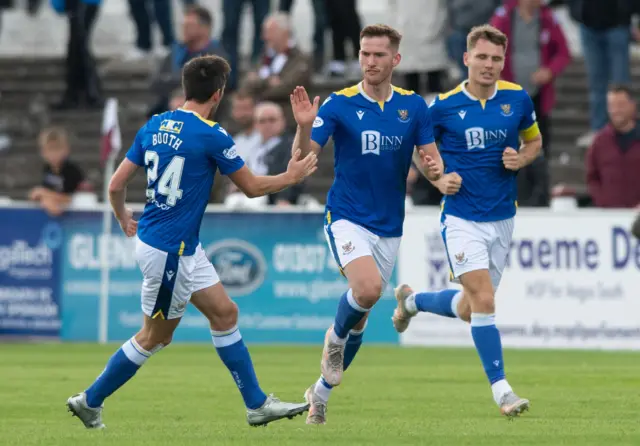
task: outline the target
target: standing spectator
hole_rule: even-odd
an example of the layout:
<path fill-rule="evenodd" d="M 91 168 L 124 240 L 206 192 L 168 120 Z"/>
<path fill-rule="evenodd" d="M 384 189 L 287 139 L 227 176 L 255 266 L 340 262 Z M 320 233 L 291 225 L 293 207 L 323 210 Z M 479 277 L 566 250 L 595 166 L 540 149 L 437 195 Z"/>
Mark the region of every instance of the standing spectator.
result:
<path fill-rule="evenodd" d="M 58 13 L 67 15 L 69 26 L 69 34 L 66 61 L 66 89 L 61 101 L 53 105 L 54 109 L 60 110 L 77 108 L 83 98 L 89 107 L 102 107 L 103 102 L 100 81 L 97 71 L 95 61 L 90 51 L 90 35 L 99 8 L 100 0 L 52 0 L 52 6 Z"/>
<path fill-rule="evenodd" d="M 447 38 L 447 51 L 450 58 L 459 68 L 461 78 L 466 79 L 468 71 L 463 61 L 463 56 L 467 49 L 467 44 L 466 39 L 469 32 L 473 27 L 489 22 L 496 8 L 502 4 L 504 0 L 447 0 L 448 15 L 447 13 L 449 28 Z"/>
<path fill-rule="evenodd" d="M 427 92 L 432 93 L 438 93 L 443 91 L 443 80 L 448 63 L 446 55 L 445 38 L 446 16 L 447 12 L 445 0 L 413 0 L 411 8 L 403 7 L 401 0 L 388 0 L 388 11 L 395 11 L 395 28 L 402 30 L 403 36 L 402 44 L 403 48 L 402 63 L 398 66 L 397 71 L 404 73 L 406 80 L 406 88 L 424 96 Z M 421 74 L 427 75 L 427 91 L 421 87 Z M 416 9 L 422 12 L 416 15 Z"/>
<path fill-rule="evenodd" d="M 252 53 L 252 60 L 255 64 L 262 50 L 261 29 L 264 19 L 268 15 L 270 8 L 270 0 L 223 0 L 223 7 L 224 23 L 222 35 L 222 44 L 229 56 L 228 59 L 232 69 L 226 88 L 231 91 L 236 90 L 238 83 L 238 73 L 240 72 L 239 57 L 239 35 L 241 27 L 241 19 L 244 6 L 247 1 L 251 3 L 253 15 L 254 29 Z"/>
<path fill-rule="evenodd" d="M 507 35 L 509 40 L 502 78 L 520 85 L 529 93 L 533 101 L 537 119 L 543 139 L 543 153 L 548 157 L 550 137 L 550 116 L 556 100 L 554 81 L 565 69 L 571 61 L 570 53 L 564 33 L 549 7 L 542 5 L 542 0 L 512 0 L 497 10 L 490 23 Z"/>
<path fill-rule="evenodd" d="M 125 61 L 134 61 L 143 59 L 148 57 L 152 50 L 152 32 L 151 25 L 155 21 L 158 25 L 162 34 L 164 50 L 160 50 L 158 53 L 163 56 L 170 51 L 175 39 L 173 25 L 171 0 L 129 0 L 130 13 L 135 25 L 137 34 L 136 45 L 125 57 Z"/>
<path fill-rule="evenodd" d="M 173 45 L 171 53 L 164 58 L 151 83 L 151 91 L 159 97 L 148 112 L 148 116 L 161 113 L 168 109 L 170 95 L 175 89 L 181 87 L 181 74 L 183 66 L 191 59 L 204 55 L 218 55 L 225 58 L 224 50 L 219 43 L 211 38 L 213 21 L 211 13 L 205 8 L 199 5 L 189 6 L 183 17 L 183 43 L 177 43 Z"/>
<path fill-rule="evenodd" d="M 265 49 L 263 57 L 256 71 L 248 73 L 243 82 L 243 88 L 256 97 L 260 101 L 270 101 L 278 103 L 286 112 L 286 120 L 289 127 L 296 128 L 290 105 L 290 94 L 296 86 L 309 86 L 311 81 L 311 66 L 307 56 L 300 50 L 292 36 L 290 17 L 284 13 L 279 12 L 273 14 L 266 19 L 263 25 L 263 36 L 265 43 Z"/>
<path fill-rule="evenodd" d="M 85 185 L 85 177 L 81 169 L 69 159 L 70 151 L 67 133 L 64 129 L 55 127 L 43 130 L 40 135 L 39 140 L 41 155 L 45 162 L 42 185 L 32 189 L 29 195 L 29 199 L 39 203 L 46 212 L 55 216 L 60 215 L 70 203 L 73 194 Z"/>
<path fill-rule="evenodd" d="M 324 64 L 325 52 L 325 33 L 327 16 L 325 6 L 325 0 L 311 0 L 314 13 L 314 31 L 313 38 L 314 46 L 313 59 L 314 69 L 316 72 L 320 72 Z M 294 0 L 280 0 L 279 10 L 285 12 L 290 15 Z"/>
<path fill-rule="evenodd" d="M 341 77 L 345 75 L 347 71 L 346 58 L 346 50 L 345 46 L 348 40 L 351 42 L 354 69 L 357 69 L 358 75 L 360 75 L 360 69 L 358 61 L 360 46 L 360 41 L 361 21 L 356 8 L 356 0 L 325 0 L 328 17 L 332 33 L 333 53 L 333 59 L 329 65 L 329 72 L 331 76 L 337 77 Z"/>
<path fill-rule="evenodd" d="M 591 144 L 596 133 L 607 125 L 607 89 L 609 84 L 613 83 L 628 84 L 630 80 L 630 68 L 629 61 L 631 30 L 631 15 L 640 13 L 640 2 L 636 0 L 595 1 L 583 0 L 569 0 L 571 17 L 579 23 L 581 40 L 588 76 L 590 108 L 590 131 L 580 137 L 576 142 L 578 146 L 587 147 Z"/>
<path fill-rule="evenodd" d="M 625 86 L 612 85 L 607 95 L 607 106 L 610 122 L 595 135 L 593 143 L 587 153 L 586 165 L 588 190 L 595 206 L 611 208 L 633 208 L 640 205 L 640 152 L 640 127 L 637 115 L 637 106 L 629 89 Z"/>

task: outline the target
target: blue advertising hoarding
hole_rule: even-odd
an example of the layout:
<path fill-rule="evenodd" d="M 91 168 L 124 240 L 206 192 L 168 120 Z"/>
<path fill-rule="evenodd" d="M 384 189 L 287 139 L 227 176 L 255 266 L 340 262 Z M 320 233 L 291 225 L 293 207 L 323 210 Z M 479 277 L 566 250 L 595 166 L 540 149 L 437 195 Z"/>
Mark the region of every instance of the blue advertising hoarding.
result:
<path fill-rule="evenodd" d="M 28 209 L 6 209 L 0 209 L 0 336 L 33 337 L 58 337 L 60 332 L 60 282 L 61 246 L 63 242 L 62 229 L 58 220 L 50 219 L 42 210 Z"/>
<path fill-rule="evenodd" d="M 215 212 L 205 214 L 200 233 L 203 248 L 214 265 L 228 293 L 240 308 L 240 327 L 247 342 L 290 343 L 319 343 L 333 320 L 339 298 L 347 288 L 347 281 L 341 276 L 326 243 L 322 227 L 324 217 L 319 213 L 240 213 Z M 101 251 L 107 250 L 111 265 L 108 326 L 109 340 L 119 341 L 127 339 L 140 328 L 142 319 L 139 292 L 142 278 L 135 260 L 135 241 L 124 236 L 114 221 L 112 236 L 106 237 L 102 235 L 102 215 L 96 212 L 70 212 L 64 219 L 64 246 L 62 250 L 62 279 L 63 310 L 62 339 L 69 340 L 96 341 L 98 337 L 98 319 Z M 389 320 L 396 302 L 391 292 L 395 282 L 395 271 L 391 284 L 371 315 L 366 335 L 368 341 L 398 343 L 398 337 Z M 176 341 L 210 341 L 208 322 L 190 305 L 174 337 Z"/>

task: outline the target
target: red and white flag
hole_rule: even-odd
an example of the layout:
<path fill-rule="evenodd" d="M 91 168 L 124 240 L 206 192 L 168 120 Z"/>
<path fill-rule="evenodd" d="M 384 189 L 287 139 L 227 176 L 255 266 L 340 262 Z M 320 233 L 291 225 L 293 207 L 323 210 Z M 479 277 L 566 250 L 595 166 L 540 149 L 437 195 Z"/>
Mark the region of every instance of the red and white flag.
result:
<path fill-rule="evenodd" d="M 101 162 L 103 167 L 111 156 L 116 157 L 122 146 L 122 141 L 118 119 L 118 101 L 114 98 L 110 98 L 106 100 L 103 113 L 102 133 L 101 144 Z"/>

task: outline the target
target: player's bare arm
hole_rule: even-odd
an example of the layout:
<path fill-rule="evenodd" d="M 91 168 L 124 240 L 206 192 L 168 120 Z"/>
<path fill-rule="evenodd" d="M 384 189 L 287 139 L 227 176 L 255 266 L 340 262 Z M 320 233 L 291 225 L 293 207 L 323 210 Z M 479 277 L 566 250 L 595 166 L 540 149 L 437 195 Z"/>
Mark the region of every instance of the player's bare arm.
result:
<path fill-rule="evenodd" d="M 317 168 L 317 157 L 314 153 L 310 153 L 304 158 L 300 159 L 301 150 L 297 150 L 289 162 L 287 171 L 278 175 L 272 176 L 256 176 L 246 165 L 228 176 L 236 186 L 249 198 L 253 198 L 279 192 L 288 187 L 298 183 L 315 172 Z"/>
<path fill-rule="evenodd" d="M 137 230 L 137 221 L 133 220 L 133 214 L 132 210 L 125 208 L 126 192 L 127 186 L 139 168 L 136 164 L 125 158 L 120 165 L 110 180 L 109 189 L 109 199 L 114 213 L 122 229 L 127 236 L 131 237 L 135 235 Z"/>
<path fill-rule="evenodd" d="M 301 152 L 302 157 L 306 157 L 309 152 L 311 151 L 318 155 L 321 149 L 320 145 L 311 140 L 311 133 L 313 124 L 318 114 L 319 103 L 320 97 L 316 96 L 312 103 L 304 87 L 298 86 L 294 90 L 290 97 L 291 104 L 294 116 L 297 123 L 297 128 L 296 133 L 292 147 L 292 155 L 299 149 Z"/>
<path fill-rule="evenodd" d="M 433 141 L 432 143 L 418 146 L 414 150 L 414 160 L 419 168 L 421 168 L 426 178 L 430 181 L 436 181 L 442 177 L 444 170 L 444 165 L 436 144 Z M 416 155 L 418 159 L 416 162 Z"/>
<path fill-rule="evenodd" d="M 506 148 L 503 153 L 503 163 L 505 167 L 510 170 L 516 171 L 530 164 L 539 156 L 542 146 L 542 138 L 539 131 L 537 135 L 529 139 L 522 141 L 522 145 L 518 151 L 510 147 Z"/>

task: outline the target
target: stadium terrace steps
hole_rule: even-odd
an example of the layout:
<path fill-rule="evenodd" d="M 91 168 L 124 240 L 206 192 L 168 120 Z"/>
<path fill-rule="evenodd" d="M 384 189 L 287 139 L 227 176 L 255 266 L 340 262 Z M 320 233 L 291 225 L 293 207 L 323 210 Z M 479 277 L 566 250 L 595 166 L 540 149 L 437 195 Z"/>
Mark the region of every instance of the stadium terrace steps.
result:
<path fill-rule="evenodd" d="M 84 110 L 64 112 L 47 111 L 46 104 L 57 100 L 63 91 L 64 61 L 57 59 L 33 59 L 5 58 L 0 60 L 0 120 L 0 133 L 8 134 L 12 140 L 11 146 L 0 153 L 0 194 L 24 200 L 30 188 L 40 181 L 42 167 L 37 148 L 37 133 L 42 126 L 52 124 L 64 125 L 70 132 L 73 145 L 73 158 L 80 162 L 97 191 L 101 194 L 103 173 L 99 151 L 102 110 Z M 583 61 L 577 59 L 557 81 L 558 99 L 552 115 L 552 153 L 550 163 L 552 184 L 566 183 L 584 191 L 584 148 L 577 148 L 574 140 L 588 129 L 588 99 L 586 75 Z M 107 96 L 116 96 L 120 101 L 120 120 L 124 148 L 128 147 L 139 127 L 145 121 L 144 112 L 153 98 L 149 89 L 147 69 L 125 71 L 110 71 L 103 74 L 103 86 Z M 333 147 L 327 147 L 320 158 L 319 171 L 307 182 L 307 191 L 321 202 L 325 201 L 327 191 L 333 180 Z M 332 92 L 354 83 L 319 79 L 311 93 L 323 99 Z M 134 181 L 129 196 L 131 200 L 144 201 L 144 177 L 140 174 Z M 640 60 L 633 63 L 634 89 L 640 93 Z M 99 60 L 100 70 L 107 65 L 107 60 Z"/>

